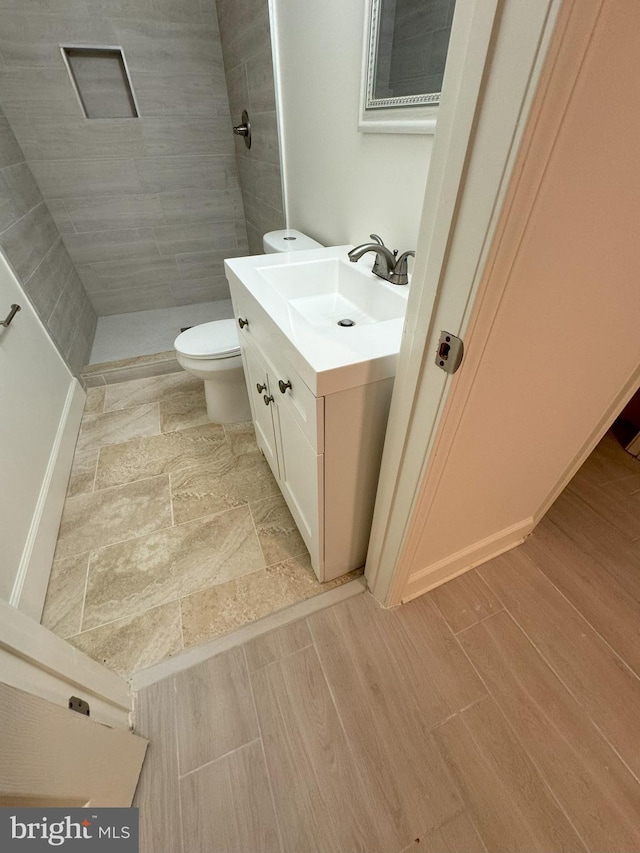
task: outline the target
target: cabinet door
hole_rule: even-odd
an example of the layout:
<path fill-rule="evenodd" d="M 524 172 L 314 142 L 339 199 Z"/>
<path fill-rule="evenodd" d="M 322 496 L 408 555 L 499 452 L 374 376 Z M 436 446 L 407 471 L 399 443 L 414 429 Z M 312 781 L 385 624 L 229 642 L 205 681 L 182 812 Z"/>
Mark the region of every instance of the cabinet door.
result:
<path fill-rule="evenodd" d="M 310 553 L 312 565 L 320 581 L 324 579 L 322 523 L 321 517 L 324 505 L 323 494 L 323 456 L 317 454 L 306 438 L 299 423 L 295 419 L 284 401 L 279 401 L 277 408 L 280 444 L 280 487 Z"/>
<path fill-rule="evenodd" d="M 258 442 L 276 478 L 280 478 L 277 449 L 274 426 L 273 413 L 273 404 L 265 405 L 264 396 L 270 397 L 269 382 L 266 368 L 255 350 L 251 345 L 244 343 L 242 351 L 245 363 L 245 372 L 249 396 L 252 403 L 252 408 L 254 415 L 254 424 Z M 262 389 L 258 392 L 258 386 Z"/>

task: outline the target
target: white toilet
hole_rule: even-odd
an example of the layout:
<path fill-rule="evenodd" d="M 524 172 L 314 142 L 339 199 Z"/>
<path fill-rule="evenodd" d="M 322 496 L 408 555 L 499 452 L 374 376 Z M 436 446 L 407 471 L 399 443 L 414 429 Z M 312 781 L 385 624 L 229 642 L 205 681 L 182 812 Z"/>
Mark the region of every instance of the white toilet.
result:
<path fill-rule="evenodd" d="M 236 320 L 226 319 L 201 324 L 188 329 L 177 337 L 174 344 L 177 361 L 188 372 L 204 381 L 207 412 L 210 421 L 218 423 L 234 423 L 251 420 L 251 412 L 244 378 Z M 316 248 L 321 248 L 321 244 L 296 230 L 280 230 L 264 234 L 263 245 L 265 253 L 286 252 Z"/>

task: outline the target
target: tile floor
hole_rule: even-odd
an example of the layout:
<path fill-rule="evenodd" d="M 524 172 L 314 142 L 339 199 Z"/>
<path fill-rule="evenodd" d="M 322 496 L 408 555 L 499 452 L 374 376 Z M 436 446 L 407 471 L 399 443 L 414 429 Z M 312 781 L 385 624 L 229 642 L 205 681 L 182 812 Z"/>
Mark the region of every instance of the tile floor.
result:
<path fill-rule="evenodd" d="M 230 298 L 204 303 L 99 317 L 90 359 L 91 365 L 119 359 L 129 358 L 171 350 L 175 339 L 180 332 L 181 327 L 221 319 L 233 318 L 233 310 Z"/>
<path fill-rule="evenodd" d="M 202 382 L 182 372 L 90 388 L 65 503 L 42 623 L 111 669 L 125 676 L 166 657 L 352 579 L 358 572 L 328 584 L 317 583 L 304 545 L 269 468 L 257 446 L 251 422 L 224 426 L 208 422 Z"/>
<path fill-rule="evenodd" d="M 637 639 L 640 620 L 640 462 L 627 455 L 610 436 L 604 440 L 526 543 L 400 608 L 384 612 L 366 593 L 219 655 L 136 694 L 135 730 L 151 739 L 136 798 L 141 820 L 141 853 L 401 853 L 559 853 L 565 851 L 636 853 L 640 848 L 640 646 Z"/>

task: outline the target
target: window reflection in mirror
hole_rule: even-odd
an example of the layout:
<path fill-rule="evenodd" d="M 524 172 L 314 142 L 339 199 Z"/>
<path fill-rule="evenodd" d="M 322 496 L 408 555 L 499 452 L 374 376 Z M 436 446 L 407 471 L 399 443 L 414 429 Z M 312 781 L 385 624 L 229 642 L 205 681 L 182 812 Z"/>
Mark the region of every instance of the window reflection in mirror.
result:
<path fill-rule="evenodd" d="M 366 109 L 372 109 L 423 104 L 437 104 L 439 101 L 451 29 L 455 0 L 373 0 L 371 7 L 372 12 Z"/>

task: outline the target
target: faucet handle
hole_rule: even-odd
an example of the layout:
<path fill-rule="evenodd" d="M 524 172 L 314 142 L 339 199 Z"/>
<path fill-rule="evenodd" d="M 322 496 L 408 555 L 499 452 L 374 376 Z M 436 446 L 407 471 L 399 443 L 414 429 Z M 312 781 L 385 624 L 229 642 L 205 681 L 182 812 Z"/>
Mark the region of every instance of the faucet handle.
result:
<path fill-rule="evenodd" d="M 370 238 L 377 242 L 380 245 L 384 246 L 384 243 L 382 239 L 376 234 L 370 234 Z"/>
<path fill-rule="evenodd" d="M 389 280 L 392 283 L 398 285 L 404 285 L 408 284 L 408 256 L 415 256 L 415 251 L 410 250 L 403 253 L 397 260 Z"/>

